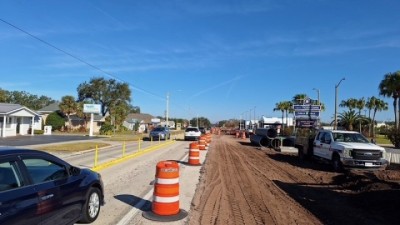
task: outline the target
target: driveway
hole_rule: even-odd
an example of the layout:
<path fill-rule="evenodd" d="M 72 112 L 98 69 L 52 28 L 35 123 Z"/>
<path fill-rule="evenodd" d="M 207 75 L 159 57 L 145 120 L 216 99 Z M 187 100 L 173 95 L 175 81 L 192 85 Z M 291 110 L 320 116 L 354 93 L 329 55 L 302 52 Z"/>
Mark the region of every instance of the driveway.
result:
<path fill-rule="evenodd" d="M 16 136 L 12 137 L 0 138 L 0 146 L 23 146 L 38 145 L 55 143 L 62 142 L 81 141 L 86 140 L 90 140 L 101 139 L 101 137 L 97 137 L 93 136 L 92 137 L 80 135 L 37 135 L 33 136 Z"/>

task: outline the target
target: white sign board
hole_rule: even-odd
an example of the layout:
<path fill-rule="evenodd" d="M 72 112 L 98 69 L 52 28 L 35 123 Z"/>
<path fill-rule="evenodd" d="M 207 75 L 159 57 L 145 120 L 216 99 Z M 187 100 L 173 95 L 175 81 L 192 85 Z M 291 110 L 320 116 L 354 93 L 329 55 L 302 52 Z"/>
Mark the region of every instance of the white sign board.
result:
<path fill-rule="evenodd" d="M 101 105 L 99 104 L 84 104 L 83 112 L 86 113 L 91 113 L 100 114 L 101 112 Z"/>

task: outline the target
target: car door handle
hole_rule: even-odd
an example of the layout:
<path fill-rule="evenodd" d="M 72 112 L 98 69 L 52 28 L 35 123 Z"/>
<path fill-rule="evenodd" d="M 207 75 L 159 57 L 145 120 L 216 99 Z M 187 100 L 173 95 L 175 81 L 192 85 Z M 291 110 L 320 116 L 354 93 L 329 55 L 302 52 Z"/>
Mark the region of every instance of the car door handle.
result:
<path fill-rule="evenodd" d="M 41 198 L 42 202 L 43 201 L 47 200 L 55 196 L 53 195 L 55 194 L 51 194 L 43 196 Z"/>

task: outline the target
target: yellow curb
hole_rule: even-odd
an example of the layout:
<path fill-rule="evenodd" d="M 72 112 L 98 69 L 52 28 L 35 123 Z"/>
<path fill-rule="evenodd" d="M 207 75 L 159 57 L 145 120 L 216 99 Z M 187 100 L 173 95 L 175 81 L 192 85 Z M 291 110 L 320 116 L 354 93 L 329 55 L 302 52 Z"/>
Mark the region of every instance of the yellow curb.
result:
<path fill-rule="evenodd" d="M 164 147 L 172 144 L 175 143 L 175 140 L 174 140 L 161 144 L 153 146 L 150 146 L 140 151 L 135 152 L 120 158 L 112 160 L 108 162 L 102 163 L 96 166 L 91 168 L 91 170 L 98 172 L 109 167 L 116 165 L 116 164 L 124 162 L 130 159 L 138 157 L 145 154 L 153 151 L 158 150 L 162 147 Z"/>

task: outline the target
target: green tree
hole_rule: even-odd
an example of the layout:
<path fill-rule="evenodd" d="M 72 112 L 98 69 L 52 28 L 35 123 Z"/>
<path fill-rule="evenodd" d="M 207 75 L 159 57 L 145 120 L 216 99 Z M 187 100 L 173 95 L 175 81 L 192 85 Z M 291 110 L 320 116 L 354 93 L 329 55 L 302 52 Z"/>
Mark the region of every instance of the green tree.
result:
<path fill-rule="evenodd" d="M 384 96 L 385 97 L 389 97 L 393 98 L 393 104 L 395 119 L 396 128 L 398 129 L 399 127 L 399 120 L 398 101 L 400 94 L 400 71 L 398 71 L 394 73 L 388 73 L 384 75 L 384 79 L 380 82 L 379 87 L 380 95 Z"/>
<path fill-rule="evenodd" d="M 338 116 L 338 122 L 339 126 L 343 126 L 344 127 L 348 130 L 352 131 L 357 123 L 361 123 L 366 121 L 366 119 L 365 117 L 360 115 L 353 110 L 349 110 L 341 113 Z"/>
<path fill-rule="evenodd" d="M 63 114 L 67 116 L 69 127 L 70 129 L 72 126 L 70 116 L 77 113 L 78 109 L 78 105 L 73 96 L 66 95 L 68 96 L 63 96 L 59 105 L 60 110 Z"/>
<path fill-rule="evenodd" d="M 275 104 L 275 109 L 274 107 L 273 111 L 281 111 L 282 115 L 281 116 L 282 121 L 281 119 L 283 125 L 284 125 L 283 121 L 284 119 L 284 115 L 286 108 L 287 105 L 286 102 L 282 102 L 284 101 L 280 102 L 279 102 Z"/>
<path fill-rule="evenodd" d="M 85 82 L 79 85 L 77 89 L 78 93 L 78 101 L 82 101 L 86 99 L 92 99 L 96 103 L 101 105 L 101 112 L 104 117 L 109 113 L 111 108 L 116 107 L 126 107 L 131 100 L 130 95 L 131 95 L 131 91 L 127 83 L 122 83 L 118 82 L 114 79 L 107 80 L 101 77 L 102 78 L 92 78 L 89 83 Z"/>
<path fill-rule="evenodd" d="M 305 94 L 297 94 L 292 98 L 292 102 L 295 104 L 303 104 L 305 103 L 305 99 L 306 99 L 309 97 Z"/>
<path fill-rule="evenodd" d="M 372 124 L 374 124 L 373 129 L 373 136 L 374 138 L 376 134 L 375 131 L 375 117 L 377 112 L 384 111 L 388 110 L 388 103 L 387 103 L 380 99 L 377 99 L 376 98 L 375 103 L 373 110 Z"/>
<path fill-rule="evenodd" d="M 60 130 L 65 124 L 65 120 L 58 112 L 54 112 L 50 114 L 49 114 L 46 119 L 46 125 L 48 125 L 52 126 L 52 130 Z"/>
<path fill-rule="evenodd" d="M 0 102 L 7 102 L 7 98 L 8 94 L 7 91 L 0 88 Z"/>
<path fill-rule="evenodd" d="M 1 90 L 2 93 L 0 94 L 1 102 L 11 103 L 15 104 L 19 104 L 34 110 L 37 110 L 55 102 L 56 101 L 46 96 L 41 96 L 33 95 L 27 92 L 23 91 L 13 91 Z"/>
<path fill-rule="evenodd" d="M 339 107 L 347 107 L 350 111 L 356 108 L 357 106 L 357 104 L 358 100 L 354 98 L 350 98 L 346 100 L 342 100 L 340 104 L 339 103 Z"/>
<path fill-rule="evenodd" d="M 206 127 L 211 127 L 211 123 L 208 118 L 202 117 L 195 117 L 190 120 L 190 122 L 191 126 Z"/>

